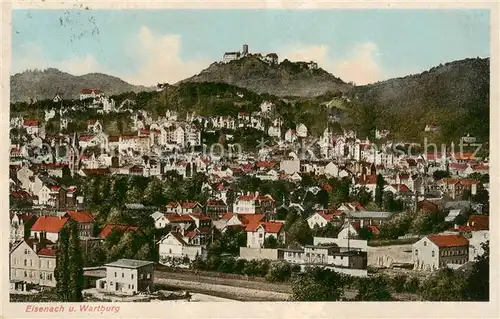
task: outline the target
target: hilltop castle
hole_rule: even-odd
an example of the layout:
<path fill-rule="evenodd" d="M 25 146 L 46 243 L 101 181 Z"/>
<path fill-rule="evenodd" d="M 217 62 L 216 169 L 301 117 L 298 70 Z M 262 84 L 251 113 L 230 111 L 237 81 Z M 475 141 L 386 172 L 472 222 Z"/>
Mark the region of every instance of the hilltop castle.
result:
<path fill-rule="evenodd" d="M 223 56 L 223 63 L 228 63 L 234 60 L 237 60 L 247 56 L 254 56 L 269 64 L 278 64 L 278 55 L 275 53 L 269 53 L 265 55 L 261 53 L 254 54 L 250 54 L 248 50 L 248 46 L 247 44 L 243 44 L 243 48 L 242 52 L 237 51 L 235 52 L 225 52 Z"/>

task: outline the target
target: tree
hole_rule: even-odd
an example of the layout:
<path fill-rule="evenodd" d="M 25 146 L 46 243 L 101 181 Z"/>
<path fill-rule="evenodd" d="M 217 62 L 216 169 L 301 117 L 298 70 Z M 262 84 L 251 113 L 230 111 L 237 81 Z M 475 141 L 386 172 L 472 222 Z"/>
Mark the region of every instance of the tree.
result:
<path fill-rule="evenodd" d="M 272 263 L 266 276 L 265 277 L 267 281 L 274 282 L 284 282 L 289 280 L 292 274 L 292 272 L 290 264 L 286 262 L 274 262 L 276 263 Z"/>
<path fill-rule="evenodd" d="M 382 207 L 383 201 L 383 193 L 385 182 L 383 176 L 380 174 L 377 175 L 375 194 L 375 204 L 376 202 L 377 206 Z"/>
<path fill-rule="evenodd" d="M 54 275 L 56 282 L 56 286 L 55 290 L 59 300 L 63 302 L 69 301 L 69 274 L 68 270 L 69 264 L 68 243 L 70 234 L 67 228 L 63 227 L 60 232 L 57 245 L 56 256 L 56 266 L 54 270 Z"/>
<path fill-rule="evenodd" d="M 278 241 L 275 236 L 270 236 L 266 238 L 265 239 L 263 244 L 264 246 L 264 248 L 269 248 L 274 249 L 278 247 Z"/>
<path fill-rule="evenodd" d="M 295 301 L 340 301 L 344 293 L 344 288 L 346 284 L 346 280 L 344 276 L 334 271 L 318 267 L 307 268 L 305 272 L 295 275 L 292 281 L 292 299 Z"/>
<path fill-rule="evenodd" d="M 77 224 L 73 222 L 70 225 L 70 239 L 68 245 L 68 263 L 69 263 L 67 271 L 69 272 L 68 288 L 69 290 L 69 297 L 68 301 L 73 302 L 79 302 L 83 301 L 83 297 L 82 292 L 84 284 L 84 275 L 83 266 L 84 262 L 80 243 Z"/>
<path fill-rule="evenodd" d="M 489 262 L 489 241 L 481 245 L 484 253 L 476 258 L 476 262 L 473 267 L 471 272 L 467 279 L 466 288 L 467 295 L 469 300 L 478 301 L 489 301 Z"/>
<path fill-rule="evenodd" d="M 444 170 L 436 170 L 435 172 L 434 170 L 433 176 L 434 180 L 438 181 L 439 180 L 450 177 L 450 175 L 448 171 Z"/>
<path fill-rule="evenodd" d="M 393 299 L 388 289 L 387 281 L 381 276 L 374 277 L 360 278 L 358 282 L 358 292 L 355 298 L 358 301 L 389 301 L 393 300 Z"/>
<path fill-rule="evenodd" d="M 461 271 L 456 271 L 449 268 L 442 268 L 425 280 L 421 288 L 423 298 L 428 301 L 461 301 L 466 300 L 466 281 L 465 274 Z"/>
<path fill-rule="evenodd" d="M 305 245 L 313 243 L 313 239 L 312 232 L 307 222 L 303 219 L 297 219 L 293 224 L 288 230 L 286 239 L 288 243 L 294 244 Z"/>
<path fill-rule="evenodd" d="M 353 193 L 351 197 L 354 201 L 359 202 L 361 205 L 365 205 L 369 203 L 372 199 L 372 193 L 364 186 L 360 187 L 358 187 L 354 188 Z"/>
<path fill-rule="evenodd" d="M 358 234 L 360 238 L 360 239 L 369 241 L 370 240 L 373 238 L 373 234 L 372 230 L 368 227 L 363 227 L 359 229 Z"/>

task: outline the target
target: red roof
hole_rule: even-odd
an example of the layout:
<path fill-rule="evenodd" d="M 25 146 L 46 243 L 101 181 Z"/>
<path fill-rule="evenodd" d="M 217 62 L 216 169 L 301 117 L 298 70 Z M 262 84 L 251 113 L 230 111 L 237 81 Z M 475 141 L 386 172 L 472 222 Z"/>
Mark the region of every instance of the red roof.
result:
<path fill-rule="evenodd" d="M 255 223 L 249 224 L 247 225 L 245 230 L 248 232 L 253 232 L 257 230 L 260 226 L 264 227 L 266 233 L 279 233 L 279 232 L 283 226 L 283 223 L 275 222 L 258 222 L 260 223 Z"/>
<path fill-rule="evenodd" d="M 235 214 L 231 213 L 225 213 L 222 217 L 221 219 L 224 220 L 228 220 L 232 218 Z"/>
<path fill-rule="evenodd" d="M 104 229 L 103 229 L 99 235 L 99 237 L 103 238 L 107 238 L 111 233 L 113 230 L 117 229 L 125 232 L 128 231 L 136 231 L 140 228 L 136 226 L 121 225 L 113 224 L 107 224 Z"/>
<path fill-rule="evenodd" d="M 165 206 L 169 208 L 174 208 L 179 206 L 181 204 L 178 202 L 170 202 Z"/>
<path fill-rule="evenodd" d="M 206 205 L 209 206 L 226 206 L 226 205 L 222 200 L 218 199 L 211 199 L 207 201 Z"/>
<path fill-rule="evenodd" d="M 440 248 L 445 247 L 452 247 L 469 246 L 469 241 L 465 238 L 463 236 L 457 235 L 430 235 L 426 237 Z"/>
<path fill-rule="evenodd" d="M 39 122 L 38 120 L 28 120 L 24 121 L 24 126 L 38 126 Z"/>
<path fill-rule="evenodd" d="M 376 226 L 370 225 L 366 227 L 371 230 L 373 234 L 377 235 L 378 233 L 379 235 L 380 231 Z"/>
<path fill-rule="evenodd" d="M 181 215 L 177 214 L 173 213 L 175 214 L 167 214 L 165 215 L 168 221 L 171 222 L 193 222 L 193 219 L 188 215 Z"/>
<path fill-rule="evenodd" d="M 396 189 L 401 192 L 411 192 L 411 191 L 406 185 L 402 184 L 392 184 L 394 185 L 390 185 L 392 186 Z"/>
<path fill-rule="evenodd" d="M 322 189 L 326 191 L 330 191 L 333 190 L 333 187 L 326 183 L 324 185 L 323 183 Z"/>
<path fill-rule="evenodd" d="M 38 255 L 45 256 L 54 256 L 56 255 L 56 251 L 53 249 L 45 248 L 43 248 L 39 250 Z"/>
<path fill-rule="evenodd" d="M 101 92 L 99 89 L 83 89 L 79 92 L 82 94 L 90 94 L 95 93 L 97 94 Z"/>
<path fill-rule="evenodd" d="M 275 166 L 276 164 L 275 162 L 269 161 L 260 161 L 256 163 L 256 166 L 262 168 L 271 168 Z"/>
<path fill-rule="evenodd" d="M 197 207 L 195 206 L 200 206 L 200 204 L 196 202 L 185 202 L 181 204 L 184 209 L 191 209 Z"/>
<path fill-rule="evenodd" d="M 241 218 L 243 224 L 248 225 L 248 224 L 252 224 L 260 222 L 266 216 L 263 214 L 241 214 L 239 215 L 238 215 L 240 219 Z"/>
<path fill-rule="evenodd" d="M 67 215 L 73 220 L 79 223 L 91 223 L 95 220 L 94 219 L 91 213 L 86 211 L 67 211 Z"/>
<path fill-rule="evenodd" d="M 327 213 L 324 211 L 318 211 L 315 213 L 317 213 L 326 220 L 329 221 L 331 221 L 334 217 L 335 215 Z"/>
<path fill-rule="evenodd" d="M 24 198 L 22 199 L 30 198 L 31 196 L 28 192 L 24 191 L 17 191 L 15 192 L 11 192 L 10 195 L 11 197 L 16 198 Z"/>
<path fill-rule="evenodd" d="M 467 168 L 467 164 L 455 163 L 451 163 L 449 164 L 450 168 L 451 168 L 459 170 L 465 170 Z"/>
<path fill-rule="evenodd" d="M 358 180 L 358 184 L 366 185 L 369 184 L 376 184 L 377 179 L 377 175 L 365 175 L 364 180 L 361 176 Z"/>
<path fill-rule="evenodd" d="M 49 233 L 59 233 L 60 230 L 64 227 L 68 220 L 69 219 L 65 217 L 53 216 L 40 216 L 36 221 L 30 230 L 35 231 L 41 231 Z"/>
<path fill-rule="evenodd" d="M 202 214 L 189 214 L 189 216 L 191 216 L 197 219 L 202 220 L 211 220 L 211 218 Z"/>

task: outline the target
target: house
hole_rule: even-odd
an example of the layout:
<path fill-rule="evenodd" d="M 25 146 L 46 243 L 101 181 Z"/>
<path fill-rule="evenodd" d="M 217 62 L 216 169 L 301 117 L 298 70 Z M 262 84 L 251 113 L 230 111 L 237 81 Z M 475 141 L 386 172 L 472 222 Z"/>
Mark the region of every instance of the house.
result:
<path fill-rule="evenodd" d="M 80 100 L 90 99 L 88 98 L 94 99 L 100 97 L 101 97 L 102 93 L 100 90 L 96 89 L 82 89 L 80 92 Z"/>
<path fill-rule="evenodd" d="M 280 126 L 271 125 L 268 129 L 268 131 L 267 132 L 270 137 L 275 137 L 280 138 L 281 136 L 281 130 Z"/>
<path fill-rule="evenodd" d="M 54 271 L 56 264 L 55 250 L 53 248 L 53 243 L 46 241 L 41 241 L 32 238 L 24 240 L 15 243 L 10 251 L 9 257 L 10 265 L 10 280 L 14 287 L 20 284 L 23 286 L 23 290 L 27 290 L 25 284 L 31 284 L 53 287 L 57 286 L 54 275 Z"/>
<path fill-rule="evenodd" d="M 154 263 L 150 261 L 137 260 L 131 259 L 121 259 L 104 265 L 106 268 L 106 277 L 96 281 L 96 286 L 97 290 L 106 291 L 104 292 L 115 294 L 134 295 L 140 292 L 152 292 L 154 287 Z"/>
<path fill-rule="evenodd" d="M 307 128 L 304 124 L 300 123 L 296 126 L 296 131 L 297 137 L 303 138 L 307 137 L 307 132 L 308 134 Z"/>
<path fill-rule="evenodd" d="M 350 221 L 346 220 L 342 228 L 339 233 L 338 232 L 337 238 L 342 239 L 349 239 L 358 238 L 359 236 L 359 231 L 361 227 L 360 222 L 358 221 Z"/>
<path fill-rule="evenodd" d="M 97 120 L 88 120 L 87 123 L 87 131 L 92 133 L 95 134 L 101 133 L 103 132 L 103 128 L 101 123 Z"/>
<path fill-rule="evenodd" d="M 163 213 L 158 211 L 150 215 L 151 217 L 154 221 L 155 227 L 156 229 L 160 229 L 164 228 L 167 224 L 168 223 L 167 219 Z"/>
<path fill-rule="evenodd" d="M 308 219 L 307 217 L 307 222 L 310 228 L 314 229 L 315 226 L 322 227 L 326 226 L 334 217 L 334 215 L 333 214 L 329 214 L 323 211 L 316 211 L 316 212 L 312 214 Z"/>
<path fill-rule="evenodd" d="M 275 202 L 273 198 L 269 195 L 261 195 L 257 192 L 253 194 L 249 193 L 239 196 L 236 201 L 233 208 L 233 212 L 237 214 L 251 214 L 262 213 L 270 216 L 274 215 L 275 211 Z"/>
<path fill-rule="evenodd" d="M 192 214 L 198 214 L 202 212 L 203 210 L 203 208 L 200 203 L 196 202 L 183 202 L 181 206 L 182 208 L 182 213 L 183 215 Z"/>
<path fill-rule="evenodd" d="M 160 261 L 165 260 L 177 258 L 178 259 L 185 258 L 186 256 L 192 261 L 199 255 L 201 259 L 206 257 L 206 247 L 202 245 L 196 245 L 188 244 L 183 235 L 179 232 L 172 231 L 163 237 L 158 241 L 159 253 Z"/>
<path fill-rule="evenodd" d="M 461 235 L 428 235 L 412 245 L 412 258 L 414 265 L 414 269 L 420 270 L 431 271 L 445 267 L 449 264 L 460 265 L 466 263 L 469 259 L 469 241 Z"/>
<path fill-rule="evenodd" d="M 228 211 L 228 207 L 224 201 L 220 199 L 208 199 L 206 205 L 205 212 L 206 216 L 207 216 L 213 220 L 216 220 L 220 218 L 225 215 Z"/>
<path fill-rule="evenodd" d="M 107 224 L 99 234 L 98 237 L 105 239 L 114 231 L 116 230 L 124 232 L 135 232 L 139 230 L 139 227 L 135 226 L 126 225 L 112 224 Z"/>
<path fill-rule="evenodd" d="M 10 213 L 10 244 L 24 239 L 29 237 L 31 228 L 37 218 L 37 216 L 24 213 Z"/>
<path fill-rule="evenodd" d="M 52 242 L 57 242 L 61 229 L 67 225 L 69 220 L 67 217 L 57 216 L 42 215 L 36 220 L 31 229 L 31 233 L 30 237 L 41 240 L 48 240 Z"/>
<path fill-rule="evenodd" d="M 251 223 L 246 226 L 245 230 L 247 234 L 247 247 L 252 248 L 264 248 L 264 240 L 272 236 L 279 242 L 284 243 L 285 241 L 285 237 L 284 224 L 280 222 L 258 222 L 256 223 Z"/>
<path fill-rule="evenodd" d="M 189 229 L 195 225 L 195 222 L 191 216 L 187 214 L 186 215 L 182 214 L 166 214 L 165 216 L 167 220 L 167 225 L 171 225 L 173 229 L 178 231 L 183 232 L 188 229 Z"/>
<path fill-rule="evenodd" d="M 94 224 L 94 218 L 90 212 L 86 211 L 76 211 L 68 210 L 64 216 L 69 218 L 77 224 L 78 232 L 80 238 L 87 238 L 93 236 Z"/>
<path fill-rule="evenodd" d="M 178 202 L 169 202 L 166 206 L 166 213 L 171 214 L 181 214 L 182 212 L 182 207 L 180 203 Z"/>
<path fill-rule="evenodd" d="M 29 135 L 38 135 L 40 132 L 40 124 L 38 120 L 25 120 L 23 123 L 23 127 Z"/>
<path fill-rule="evenodd" d="M 294 143 L 297 139 L 297 134 L 295 130 L 290 129 L 285 132 L 285 137 L 284 135 L 285 142 L 290 143 Z"/>

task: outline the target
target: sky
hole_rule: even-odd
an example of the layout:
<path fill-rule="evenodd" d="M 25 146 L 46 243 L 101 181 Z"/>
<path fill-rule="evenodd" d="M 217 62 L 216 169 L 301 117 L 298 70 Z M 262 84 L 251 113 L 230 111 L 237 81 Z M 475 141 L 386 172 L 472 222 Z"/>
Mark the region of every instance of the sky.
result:
<path fill-rule="evenodd" d="M 412 10 L 392 9 L 348 10 L 344 9 L 318 10 L 80 10 L 12 10 L 12 62 L 11 75 L 29 69 L 43 69 L 51 67 L 76 75 L 98 72 L 117 76 L 132 84 L 153 85 L 164 82 L 173 83 L 196 74 L 216 61 L 221 61 L 224 52 L 241 50 L 244 43 L 248 44 L 250 53 L 277 53 L 281 61 L 286 58 L 293 61 L 315 61 L 324 69 L 347 82 L 351 81 L 360 85 L 421 72 L 439 64 L 461 59 L 490 56 L 490 12 L 486 10 L 451 9 L 443 10 Z"/>

